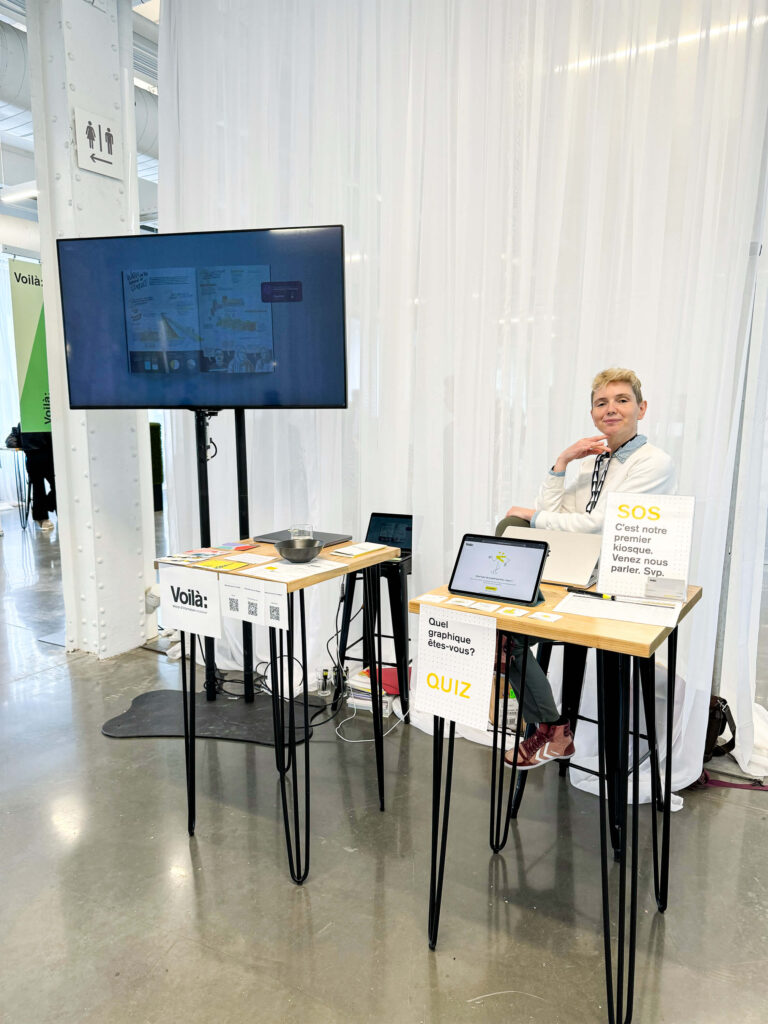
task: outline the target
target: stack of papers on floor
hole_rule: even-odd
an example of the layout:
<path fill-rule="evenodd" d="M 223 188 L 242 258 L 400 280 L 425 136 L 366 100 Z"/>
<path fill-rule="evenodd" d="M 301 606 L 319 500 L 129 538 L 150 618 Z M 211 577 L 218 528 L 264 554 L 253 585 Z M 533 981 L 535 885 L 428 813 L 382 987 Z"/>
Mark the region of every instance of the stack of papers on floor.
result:
<path fill-rule="evenodd" d="M 348 679 L 349 693 L 347 700 L 347 707 L 372 713 L 372 698 L 370 677 L 368 669 L 362 669 Z M 389 717 L 393 710 L 393 697 L 388 694 L 382 694 L 382 711 L 384 719 Z"/>

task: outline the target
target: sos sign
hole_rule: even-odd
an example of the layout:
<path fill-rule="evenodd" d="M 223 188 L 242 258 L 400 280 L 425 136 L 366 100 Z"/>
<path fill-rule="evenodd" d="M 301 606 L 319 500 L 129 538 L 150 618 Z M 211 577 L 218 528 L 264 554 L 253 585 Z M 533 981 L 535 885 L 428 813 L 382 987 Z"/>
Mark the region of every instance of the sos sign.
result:
<path fill-rule="evenodd" d="M 658 521 L 661 517 L 661 510 L 657 505 L 647 506 L 640 504 L 632 505 L 623 503 L 618 505 L 617 510 L 617 518 L 622 519 L 627 519 L 631 518 L 636 520 Z"/>

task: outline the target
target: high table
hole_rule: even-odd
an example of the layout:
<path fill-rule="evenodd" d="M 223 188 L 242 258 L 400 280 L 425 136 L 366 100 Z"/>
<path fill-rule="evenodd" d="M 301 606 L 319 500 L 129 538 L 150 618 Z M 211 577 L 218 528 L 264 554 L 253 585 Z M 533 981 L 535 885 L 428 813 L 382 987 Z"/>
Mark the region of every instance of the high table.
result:
<path fill-rule="evenodd" d="M 399 548 L 385 547 L 354 557 L 333 556 L 334 549 L 345 545 L 339 544 L 322 549 L 320 557 L 339 562 L 338 566 L 308 578 L 286 583 L 288 606 L 288 627 L 286 631 L 269 627 L 270 674 L 276 765 L 280 779 L 282 809 L 290 874 L 294 882 L 301 885 L 309 873 L 310 851 L 310 724 L 307 681 L 306 619 L 304 593 L 309 587 L 356 572 L 362 572 L 364 591 L 364 626 L 365 646 L 370 655 L 370 672 L 374 741 L 380 811 L 384 810 L 382 694 L 381 690 L 380 565 L 399 556 Z M 190 633 L 190 699 L 187 694 L 186 639 L 182 631 L 182 694 L 185 735 L 185 757 L 188 810 L 188 833 L 194 835 L 196 816 L 195 781 L 195 636 Z M 295 659 L 299 661 L 302 681 L 303 725 L 303 826 L 299 780 L 297 728 L 293 693 Z M 266 555 L 277 561 L 280 557 L 273 545 L 261 543 L 248 550 L 250 554 Z M 193 564 L 188 567 L 202 572 L 215 570 Z M 225 553 L 233 560 L 237 560 L 237 550 Z M 298 594 L 298 617 L 295 606 L 295 595 Z M 265 572 L 262 578 L 269 579 L 271 574 Z M 285 702 L 286 688 L 290 699 Z M 288 751 L 286 758 L 286 731 Z"/>
<path fill-rule="evenodd" d="M 673 719 L 677 640 L 677 624 L 674 628 L 573 615 L 554 611 L 566 592 L 561 586 L 541 585 L 544 602 L 532 610 L 558 614 L 560 618 L 550 622 L 528 616 L 512 619 L 477 602 L 470 612 L 495 619 L 497 634 L 496 667 L 505 673 L 501 731 L 498 722 L 498 699 L 494 699 L 494 736 L 491 771 L 490 846 L 497 854 L 507 842 L 510 820 L 518 814 L 526 773 L 510 772 L 506 807 L 504 799 L 504 754 L 511 661 L 502 656 L 513 635 L 523 642 L 522 667 L 517 706 L 522 710 L 528 647 L 531 640 L 564 643 L 563 711 L 575 732 L 587 649 L 594 648 L 597 654 L 598 725 L 598 764 L 599 800 L 602 899 L 606 981 L 610 1024 L 626 1024 L 632 1017 L 637 908 L 640 738 L 647 740 L 650 762 L 653 803 L 652 820 L 654 884 L 658 911 L 665 912 L 668 896 Z M 444 876 L 456 723 L 450 722 L 447 752 L 444 759 L 445 720 L 435 716 L 433 738 L 433 814 L 428 936 L 431 950 L 436 947 Z M 660 775 L 654 699 L 655 652 L 666 639 L 668 647 L 665 773 L 663 790 Z M 619 896 L 615 990 L 612 961 L 607 830 L 615 859 L 619 864 Z M 626 920 L 628 775 L 632 774 L 632 854 L 630 872 L 629 925 Z M 702 588 L 690 586 L 678 620 L 678 624 L 701 598 Z M 447 607 L 428 602 L 426 594 L 409 602 L 410 612 Z M 643 695 L 647 734 L 640 734 L 640 691 Z M 521 717 L 519 713 L 514 741 L 515 763 L 519 752 Z M 450 592 L 443 585 L 429 593 L 447 598 Z M 658 840 L 657 810 L 662 814 L 661 849 Z M 630 676 L 633 684 L 630 729 Z M 629 764 L 630 734 L 632 738 L 632 768 Z"/>

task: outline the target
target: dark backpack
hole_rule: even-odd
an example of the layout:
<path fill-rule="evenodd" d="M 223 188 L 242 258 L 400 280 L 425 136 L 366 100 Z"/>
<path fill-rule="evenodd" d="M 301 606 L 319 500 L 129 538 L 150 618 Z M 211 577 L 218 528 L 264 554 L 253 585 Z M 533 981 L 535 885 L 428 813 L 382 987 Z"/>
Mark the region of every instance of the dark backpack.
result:
<path fill-rule="evenodd" d="M 709 715 L 706 735 L 703 762 L 706 763 L 714 757 L 721 756 L 731 752 L 735 747 L 736 728 L 730 708 L 724 698 L 712 695 L 710 702 Z M 731 733 L 731 738 L 725 742 L 718 743 L 719 737 L 723 735 L 727 724 Z"/>
<path fill-rule="evenodd" d="M 20 425 L 13 427 L 10 434 L 7 437 L 5 441 L 5 447 L 13 449 L 18 449 L 22 447 L 21 442 L 21 432 Z"/>

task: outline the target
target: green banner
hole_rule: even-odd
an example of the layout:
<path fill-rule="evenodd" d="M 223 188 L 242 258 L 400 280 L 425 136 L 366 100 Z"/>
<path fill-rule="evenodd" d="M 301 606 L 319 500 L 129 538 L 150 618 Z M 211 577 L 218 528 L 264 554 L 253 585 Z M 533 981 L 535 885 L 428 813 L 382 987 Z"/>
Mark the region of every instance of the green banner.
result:
<path fill-rule="evenodd" d="M 43 302 L 42 273 L 38 264 L 17 260 L 8 260 L 15 339 L 21 422 L 22 432 L 51 432 L 50 401 Z"/>

